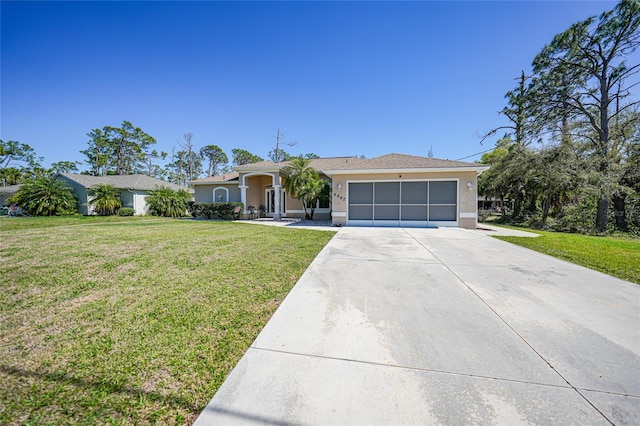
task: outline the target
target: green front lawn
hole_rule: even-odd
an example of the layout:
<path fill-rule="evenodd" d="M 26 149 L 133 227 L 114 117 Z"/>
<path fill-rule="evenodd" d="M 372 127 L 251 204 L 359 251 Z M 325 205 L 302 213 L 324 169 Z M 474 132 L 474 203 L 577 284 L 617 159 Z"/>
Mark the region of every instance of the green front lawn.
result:
<path fill-rule="evenodd" d="M 66 226 L 77 225 L 102 224 L 106 222 L 111 223 L 130 223 L 136 221 L 163 220 L 162 218 L 149 216 L 134 216 L 130 217 L 108 216 L 96 216 L 68 215 L 70 216 L 33 217 L 29 218 L 21 217 L 0 216 L 0 232 L 23 229 Z"/>
<path fill-rule="evenodd" d="M 516 229 L 526 230 L 541 235 L 537 238 L 517 237 L 494 237 L 572 262 L 613 276 L 640 284 L 640 239 L 628 237 L 594 236 L 556 232 L 542 231 L 517 227 Z"/>
<path fill-rule="evenodd" d="M 104 220 L 75 218 L 27 219 L 0 219 L 0 424 L 24 424 L 115 423 L 120 424 L 191 423 L 207 403 L 311 261 L 334 234 L 330 232 L 217 222 L 159 219 L 113 218 Z"/>

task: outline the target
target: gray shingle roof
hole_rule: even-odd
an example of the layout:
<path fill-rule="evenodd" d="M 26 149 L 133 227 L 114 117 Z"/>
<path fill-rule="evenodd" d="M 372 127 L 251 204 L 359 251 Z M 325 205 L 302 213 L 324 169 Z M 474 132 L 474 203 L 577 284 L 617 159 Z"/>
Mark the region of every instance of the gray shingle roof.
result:
<path fill-rule="evenodd" d="M 139 174 L 129 175 L 92 176 L 66 173 L 61 173 L 60 175 L 85 187 L 88 188 L 98 184 L 108 184 L 120 189 L 129 189 L 149 191 L 154 190 L 162 186 L 175 190 L 183 189 L 192 192 L 190 188 L 185 187 L 148 176 Z"/>
<path fill-rule="evenodd" d="M 393 153 L 370 159 L 355 159 L 358 161 L 351 161 L 329 166 L 323 169 L 328 171 L 333 170 L 365 170 L 388 169 L 422 169 L 445 168 L 457 168 L 478 167 L 479 165 L 474 163 L 455 161 Z"/>
<path fill-rule="evenodd" d="M 222 175 L 212 176 L 205 178 L 192 181 L 190 182 L 195 185 L 202 184 L 213 183 L 228 182 L 237 181 L 239 177 L 239 172 L 233 171 L 234 172 L 227 173 Z"/>
<path fill-rule="evenodd" d="M 464 168 L 485 168 L 481 165 L 474 163 L 440 159 L 393 153 L 370 159 L 366 159 L 354 157 L 340 157 L 311 159 L 310 166 L 319 171 L 326 172 L 351 170 L 355 171 L 362 170 L 389 170 L 393 169 L 400 170 L 413 169 Z M 269 169 L 276 170 L 287 165 L 290 162 L 276 163 L 269 161 L 258 162 L 237 167 L 242 171 L 262 170 Z"/>
<path fill-rule="evenodd" d="M 310 166 L 319 171 L 332 168 L 344 163 L 351 163 L 363 160 L 356 157 L 329 157 L 327 158 L 310 159 Z M 262 161 L 260 162 L 238 166 L 234 167 L 242 171 L 261 170 L 277 170 L 291 163 L 288 161 L 277 163 L 270 161 Z"/>
<path fill-rule="evenodd" d="M 11 185 L 0 187 L 0 194 L 13 194 L 17 192 L 22 186 L 21 184 L 16 184 L 18 185 Z"/>

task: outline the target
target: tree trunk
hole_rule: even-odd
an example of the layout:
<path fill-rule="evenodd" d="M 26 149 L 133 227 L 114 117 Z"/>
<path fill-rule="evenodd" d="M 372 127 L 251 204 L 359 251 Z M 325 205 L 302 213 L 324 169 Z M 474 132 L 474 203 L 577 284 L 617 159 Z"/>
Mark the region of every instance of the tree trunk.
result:
<path fill-rule="evenodd" d="M 545 224 L 547 219 L 551 204 L 551 201 L 552 197 L 550 191 L 546 196 L 543 202 L 542 221 L 543 224 Z"/>
<path fill-rule="evenodd" d="M 615 225 L 618 230 L 625 232 L 627 231 L 627 224 L 625 208 L 626 202 L 626 194 L 622 193 L 621 194 L 617 194 L 612 197 L 612 200 L 615 211 Z"/>
<path fill-rule="evenodd" d="M 608 208 L 609 202 L 607 198 L 601 196 L 598 201 L 597 207 L 596 224 L 596 231 L 600 233 L 604 233 L 607 229 L 608 219 Z"/>
<path fill-rule="evenodd" d="M 516 192 L 514 195 L 514 199 L 512 215 L 511 216 L 514 220 L 520 215 L 521 209 L 522 200 L 522 196 L 520 192 Z"/>

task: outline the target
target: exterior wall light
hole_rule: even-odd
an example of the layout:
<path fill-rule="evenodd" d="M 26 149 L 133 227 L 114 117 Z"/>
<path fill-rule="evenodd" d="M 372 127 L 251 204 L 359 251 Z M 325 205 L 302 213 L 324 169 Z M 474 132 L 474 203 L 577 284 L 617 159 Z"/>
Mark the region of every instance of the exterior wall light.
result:
<path fill-rule="evenodd" d="M 342 184 L 340 183 L 338 183 L 337 188 L 339 192 L 342 188 Z"/>
<path fill-rule="evenodd" d="M 472 190 L 473 188 L 473 184 L 470 180 L 469 182 L 468 180 L 467 185 L 468 190 Z"/>

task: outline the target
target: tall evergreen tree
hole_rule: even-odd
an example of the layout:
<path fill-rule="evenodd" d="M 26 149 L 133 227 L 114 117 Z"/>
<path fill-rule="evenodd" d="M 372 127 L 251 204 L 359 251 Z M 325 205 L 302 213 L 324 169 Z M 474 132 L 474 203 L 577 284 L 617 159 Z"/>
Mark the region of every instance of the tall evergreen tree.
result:
<path fill-rule="evenodd" d="M 263 158 L 253 154 L 243 149 L 234 148 L 232 150 L 233 160 L 233 164 L 237 166 L 237 165 L 241 165 L 259 162 L 264 160 Z"/>
<path fill-rule="evenodd" d="M 577 23 L 564 32 L 555 36 L 552 42 L 537 55 L 533 63 L 539 91 L 538 102 L 549 108 L 566 112 L 569 116 L 584 121 L 592 132 L 582 134 L 590 143 L 599 177 L 597 211 L 595 227 L 600 232 L 607 230 L 609 200 L 611 196 L 610 174 L 612 159 L 611 120 L 640 101 L 628 101 L 629 90 L 635 83 L 628 80 L 640 70 L 640 64 L 627 64 L 626 59 L 640 44 L 640 2 L 636 0 L 622 0 L 613 10 Z M 621 105 L 617 111 L 612 108 L 616 104 Z M 572 82 L 568 91 L 567 82 Z"/>
<path fill-rule="evenodd" d="M 97 176 L 112 174 L 120 175 L 137 173 L 146 157 L 149 146 L 156 143 L 155 139 L 140 128 L 134 127 L 130 121 L 123 121 L 121 127 L 106 126 L 101 129 L 94 129 L 86 135 L 90 137 L 87 150 L 80 151 L 87 159 L 87 163 L 90 167 L 90 174 Z"/>
<path fill-rule="evenodd" d="M 200 154 L 204 161 L 208 162 L 208 167 L 207 176 L 214 176 L 220 173 L 222 169 L 228 162 L 228 157 L 220 147 L 216 145 L 207 145 L 200 149 Z"/>

